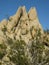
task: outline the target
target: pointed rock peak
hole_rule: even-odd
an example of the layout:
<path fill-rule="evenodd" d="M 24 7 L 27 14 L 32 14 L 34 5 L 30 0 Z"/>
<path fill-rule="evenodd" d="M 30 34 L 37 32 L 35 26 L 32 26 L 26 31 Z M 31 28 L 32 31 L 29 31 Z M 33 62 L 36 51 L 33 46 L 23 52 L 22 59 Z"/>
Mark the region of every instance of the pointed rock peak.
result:
<path fill-rule="evenodd" d="M 18 18 L 22 16 L 22 7 L 19 7 L 17 11 L 15 16 Z"/>
<path fill-rule="evenodd" d="M 19 21 L 22 15 L 22 7 L 19 7 L 15 15 L 10 18 L 12 18 L 12 22 L 9 22 L 7 26 L 8 32 L 11 32 L 11 28 L 12 29 L 19 24 Z"/>
<path fill-rule="evenodd" d="M 34 7 L 33 9 L 32 6 L 28 13 L 29 18 L 30 20 L 34 20 L 37 16 L 36 8 Z"/>
<path fill-rule="evenodd" d="M 28 14 L 27 14 L 25 6 L 23 6 L 22 9 L 22 15 L 21 20 L 25 20 L 28 19 Z"/>
<path fill-rule="evenodd" d="M 22 13 L 22 7 L 20 6 L 17 11 L 16 14 L 15 14 L 12 16 L 10 16 L 10 21 L 12 19 L 16 21 L 21 17 Z"/>
<path fill-rule="evenodd" d="M 24 16 L 28 15 L 27 14 L 25 6 L 23 6 L 22 9 L 23 13 L 22 11 L 23 15 Z"/>
<path fill-rule="evenodd" d="M 19 12 L 22 13 L 22 7 L 20 6 L 17 11 L 16 14 Z"/>

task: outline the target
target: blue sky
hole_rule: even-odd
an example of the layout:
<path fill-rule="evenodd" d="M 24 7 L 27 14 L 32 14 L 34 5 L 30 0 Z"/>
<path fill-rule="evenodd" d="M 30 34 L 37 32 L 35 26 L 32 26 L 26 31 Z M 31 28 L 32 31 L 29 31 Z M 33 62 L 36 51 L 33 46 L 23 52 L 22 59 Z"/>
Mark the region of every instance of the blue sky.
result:
<path fill-rule="evenodd" d="M 43 29 L 47 29 L 48 28 L 49 30 L 49 0 L 0 0 L 0 21 L 4 19 L 5 18 L 6 18 L 15 14 L 19 6 L 24 6 L 25 5 L 28 12 L 31 7 L 36 7 L 36 8 L 38 15 L 39 20 L 43 28 Z M 8 15 L 8 16 L 7 17 L 7 15 Z"/>

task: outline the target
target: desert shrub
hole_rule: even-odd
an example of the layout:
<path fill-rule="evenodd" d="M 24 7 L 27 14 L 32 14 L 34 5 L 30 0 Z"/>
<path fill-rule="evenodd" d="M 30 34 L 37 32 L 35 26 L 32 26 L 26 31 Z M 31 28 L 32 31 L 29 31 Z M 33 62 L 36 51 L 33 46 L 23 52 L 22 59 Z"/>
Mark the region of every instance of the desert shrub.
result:
<path fill-rule="evenodd" d="M 44 36 L 46 37 L 42 37 L 41 30 L 39 29 L 37 30 L 36 31 L 36 35 L 35 33 L 34 38 L 32 38 L 31 42 L 27 44 L 22 40 L 21 39 L 19 40 L 15 40 L 17 39 L 13 40 L 11 38 L 7 37 L 7 39 L 6 43 L 0 43 L 0 65 L 49 65 L 49 46 L 46 44 L 48 43 L 49 45 L 49 42 L 47 39 L 48 39 L 46 35 Z M 9 59 L 9 62 L 4 62 L 3 57 L 5 57 L 6 55 Z M 47 43 L 45 42 L 43 41 L 46 40 L 47 41 Z M 29 31 L 31 32 L 33 28 Z M 7 30 L 3 30 L 4 32 Z M 21 38 L 21 37 L 20 36 L 20 38 Z M 42 41 L 42 39 L 43 39 L 43 40 Z M 29 47 L 29 45 L 30 45 L 30 46 Z M 2 62 L 3 62 L 3 63 L 2 64 Z"/>
<path fill-rule="evenodd" d="M 13 44 L 14 43 L 12 39 L 8 37 L 7 40 L 7 42 L 9 46 Z"/>
<path fill-rule="evenodd" d="M 12 62 L 16 64 L 17 65 L 29 65 L 28 57 L 25 53 L 26 49 L 26 45 L 24 41 L 20 40 L 21 41 L 17 40 L 15 43 L 14 42 L 12 46 L 11 44 L 11 49 L 9 55 L 8 56 Z"/>
<path fill-rule="evenodd" d="M 32 65 L 49 65 L 49 52 L 48 54 L 49 50 L 47 48 L 45 51 L 45 45 L 42 41 L 40 30 L 38 30 L 35 37 L 34 38 L 31 44 L 30 53 L 31 51 L 32 57 Z"/>
<path fill-rule="evenodd" d="M 42 57 L 44 49 L 44 45 L 37 40 L 38 41 L 34 40 L 32 43 L 31 47 L 31 51 L 30 49 L 32 56 L 32 63 L 35 65 L 37 65 L 41 63 L 42 61 Z M 35 41 L 36 41 L 36 42 L 35 43 Z"/>
<path fill-rule="evenodd" d="M 7 47 L 4 43 L 0 43 L 0 59 L 2 59 L 6 53 L 6 49 Z"/>

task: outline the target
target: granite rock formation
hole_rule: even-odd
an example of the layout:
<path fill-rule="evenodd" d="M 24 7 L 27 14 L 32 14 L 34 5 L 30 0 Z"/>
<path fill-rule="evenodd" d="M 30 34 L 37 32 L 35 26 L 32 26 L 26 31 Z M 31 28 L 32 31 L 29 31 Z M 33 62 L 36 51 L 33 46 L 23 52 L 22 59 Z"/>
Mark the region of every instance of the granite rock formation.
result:
<path fill-rule="evenodd" d="M 42 34 L 43 34 L 43 30 L 41 24 L 39 22 L 37 14 L 35 7 L 31 8 L 28 13 L 27 11 L 26 13 L 26 9 L 24 5 L 23 7 L 19 7 L 15 15 L 11 16 L 10 16 L 8 20 L 5 19 L 0 22 L 0 39 L 1 37 L 0 42 L 1 40 L 1 39 L 5 41 L 8 37 L 14 40 L 14 39 L 19 40 L 21 39 L 24 40 L 27 44 L 29 41 L 30 40 L 34 37 L 35 33 L 36 35 L 36 30 L 40 29 L 41 33 Z M 3 41 L 2 40 L 2 42 L 3 42 Z"/>
<path fill-rule="evenodd" d="M 49 30 L 48 32 L 46 31 L 44 32 L 42 27 L 38 19 L 37 13 L 35 7 L 32 8 L 28 11 L 30 12 L 27 12 L 25 6 L 21 7 L 19 7 L 16 13 L 17 14 L 13 14 L 15 15 L 9 17 L 8 20 L 5 19 L 0 22 L 0 65 L 49 65 Z"/>

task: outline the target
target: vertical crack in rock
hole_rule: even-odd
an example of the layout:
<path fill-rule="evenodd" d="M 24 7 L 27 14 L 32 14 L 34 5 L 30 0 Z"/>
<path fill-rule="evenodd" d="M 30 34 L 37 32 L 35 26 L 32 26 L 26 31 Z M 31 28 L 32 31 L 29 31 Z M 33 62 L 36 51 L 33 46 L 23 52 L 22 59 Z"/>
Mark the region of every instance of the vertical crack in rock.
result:
<path fill-rule="evenodd" d="M 17 12 L 13 17 L 12 15 L 12 21 L 8 22 L 7 28 L 9 33 L 11 30 L 12 29 L 17 25 L 18 25 L 19 20 L 22 14 L 22 7 L 19 7 L 18 11 Z"/>

